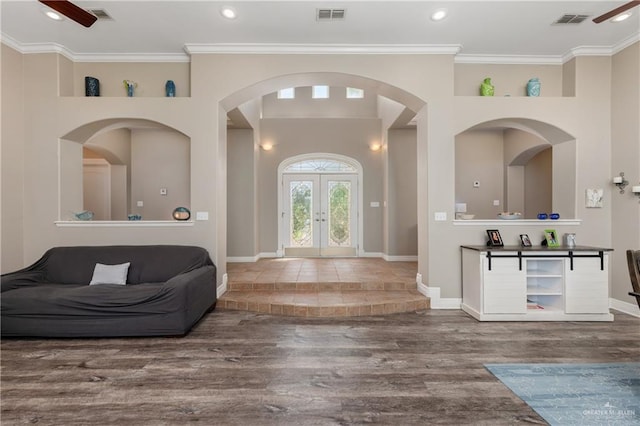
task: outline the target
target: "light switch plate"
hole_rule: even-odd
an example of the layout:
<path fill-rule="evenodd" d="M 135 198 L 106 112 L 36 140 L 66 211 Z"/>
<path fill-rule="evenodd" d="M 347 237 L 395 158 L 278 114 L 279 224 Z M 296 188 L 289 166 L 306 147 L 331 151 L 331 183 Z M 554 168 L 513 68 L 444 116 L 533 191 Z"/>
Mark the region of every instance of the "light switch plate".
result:
<path fill-rule="evenodd" d="M 435 212 L 434 216 L 434 220 L 437 221 L 446 221 L 447 219 L 447 213 L 445 212 Z"/>
<path fill-rule="evenodd" d="M 209 219 L 208 212 L 196 212 L 196 220 L 207 220 Z"/>
<path fill-rule="evenodd" d="M 500 204 L 500 200 L 493 200 L 493 205 L 495 206 L 499 206 Z"/>
<path fill-rule="evenodd" d="M 136 207 L 143 207 L 144 205 L 143 201 L 137 201 L 136 205 L 138 206 Z"/>
<path fill-rule="evenodd" d="M 380 203 L 376 201 L 372 201 L 371 203 L 370 201 L 370 207 L 380 207 Z"/>

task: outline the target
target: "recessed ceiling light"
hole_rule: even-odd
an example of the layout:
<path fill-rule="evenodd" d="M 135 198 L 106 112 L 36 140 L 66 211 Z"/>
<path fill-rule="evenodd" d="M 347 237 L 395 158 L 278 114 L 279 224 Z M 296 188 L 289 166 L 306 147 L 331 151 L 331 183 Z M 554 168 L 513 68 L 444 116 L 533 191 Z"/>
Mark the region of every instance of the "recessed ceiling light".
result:
<path fill-rule="evenodd" d="M 439 21 L 444 19 L 447 15 L 447 10 L 445 9 L 438 9 L 431 15 L 431 19 L 434 21 Z"/>
<path fill-rule="evenodd" d="M 54 11 L 47 8 L 43 8 L 42 11 L 46 16 L 53 20 L 60 21 L 64 19 L 63 16 Z"/>
<path fill-rule="evenodd" d="M 237 16 L 236 10 L 230 7 L 223 7 L 221 10 L 221 15 L 228 19 L 235 19 Z"/>
<path fill-rule="evenodd" d="M 621 22 L 629 18 L 632 14 L 631 12 L 626 12 L 624 13 L 619 15 L 615 17 L 610 21 L 614 22 Z"/>

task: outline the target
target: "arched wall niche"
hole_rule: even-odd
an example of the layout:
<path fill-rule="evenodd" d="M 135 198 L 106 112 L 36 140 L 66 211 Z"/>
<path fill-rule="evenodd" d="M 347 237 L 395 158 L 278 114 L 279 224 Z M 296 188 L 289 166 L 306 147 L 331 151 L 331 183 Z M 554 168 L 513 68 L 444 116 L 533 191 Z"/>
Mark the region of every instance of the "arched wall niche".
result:
<path fill-rule="evenodd" d="M 533 119 L 511 117 L 482 122 L 474 125 L 456 135 L 456 192 L 455 196 L 457 218 L 463 213 L 475 215 L 474 219 L 496 219 L 499 212 L 521 212 L 524 219 L 535 219 L 538 213 L 558 212 L 564 219 L 573 219 L 576 215 L 576 163 L 576 140 L 571 134 L 552 124 Z"/>
<path fill-rule="evenodd" d="M 184 133 L 164 124 L 149 119 L 113 118 L 87 123 L 67 133 L 60 139 L 59 174 L 60 187 L 59 220 L 74 220 L 78 212 L 89 210 L 94 212 L 94 220 L 128 220 L 129 215 L 138 215 L 144 220 L 171 220 L 171 213 L 176 206 L 190 206 L 190 187 L 191 177 L 190 138 Z"/>
<path fill-rule="evenodd" d="M 385 82 L 358 75 L 336 72 L 312 72 L 304 73 L 288 74 L 257 82 L 242 89 L 221 100 L 218 119 L 219 141 L 227 141 L 226 130 L 227 113 L 238 110 L 242 111 L 253 129 L 254 149 L 246 155 L 253 155 L 254 161 L 254 170 L 253 179 L 256 178 L 257 159 L 260 154 L 259 144 L 260 140 L 259 131 L 255 125 L 260 119 L 259 108 L 255 108 L 256 100 L 281 89 L 292 87 L 301 87 L 319 85 L 360 88 L 375 94 L 393 100 L 403 106 L 398 116 L 413 117 L 425 107 L 426 102 L 413 94 Z M 216 215 L 217 252 L 216 261 L 219 266 L 227 260 L 227 221 L 228 211 L 218 211 Z M 227 174 L 227 143 L 218 143 L 217 192 L 221 199 L 228 199 Z M 249 222 L 244 230 L 257 225 L 257 206 L 254 206 L 254 220 Z M 254 228 L 253 240 L 255 244 L 255 255 L 259 255 L 258 246 L 258 230 Z M 427 238 L 427 226 L 422 226 L 422 238 Z M 253 116 L 245 112 L 250 110 L 254 112 Z M 423 179 L 426 187 L 426 171 Z M 277 209 L 274 205 L 274 215 Z M 222 265 L 221 270 L 227 269 Z M 385 193 L 388 188 L 384 187 Z M 264 209 L 264 205 L 259 208 Z"/>

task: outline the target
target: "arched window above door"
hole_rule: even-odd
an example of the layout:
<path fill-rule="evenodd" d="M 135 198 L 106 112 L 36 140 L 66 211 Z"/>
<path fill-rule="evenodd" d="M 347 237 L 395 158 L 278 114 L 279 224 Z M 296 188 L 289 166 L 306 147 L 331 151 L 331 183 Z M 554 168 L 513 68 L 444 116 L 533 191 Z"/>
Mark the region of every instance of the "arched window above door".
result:
<path fill-rule="evenodd" d="M 295 162 L 286 166 L 282 172 L 285 173 L 357 173 L 358 171 L 355 166 L 346 162 L 335 159 L 323 158 L 316 158 L 312 159 L 307 159 Z"/>

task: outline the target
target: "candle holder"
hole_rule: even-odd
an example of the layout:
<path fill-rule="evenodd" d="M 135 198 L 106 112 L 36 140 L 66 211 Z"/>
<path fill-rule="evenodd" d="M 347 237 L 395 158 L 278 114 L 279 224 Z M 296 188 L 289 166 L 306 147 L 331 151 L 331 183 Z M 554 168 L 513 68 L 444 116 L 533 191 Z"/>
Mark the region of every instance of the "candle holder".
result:
<path fill-rule="evenodd" d="M 613 183 L 617 186 L 620 191 L 620 194 L 624 194 L 625 190 L 623 189 L 629 184 L 628 180 L 626 180 L 624 176 L 624 172 L 620 172 L 619 176 L 615 176 L 613 179 Z"/>

